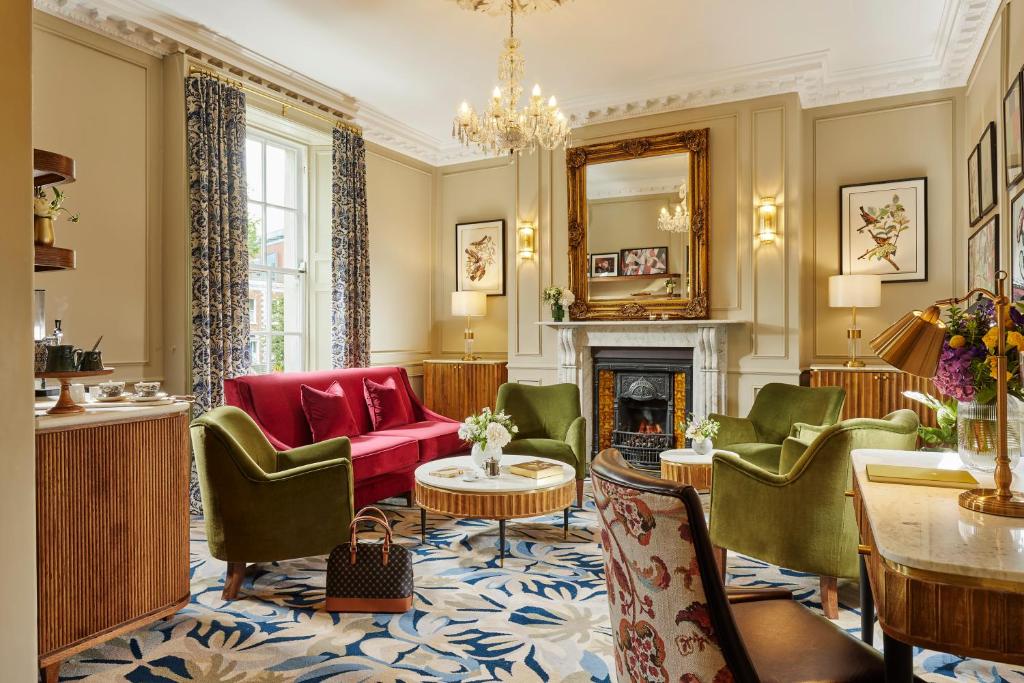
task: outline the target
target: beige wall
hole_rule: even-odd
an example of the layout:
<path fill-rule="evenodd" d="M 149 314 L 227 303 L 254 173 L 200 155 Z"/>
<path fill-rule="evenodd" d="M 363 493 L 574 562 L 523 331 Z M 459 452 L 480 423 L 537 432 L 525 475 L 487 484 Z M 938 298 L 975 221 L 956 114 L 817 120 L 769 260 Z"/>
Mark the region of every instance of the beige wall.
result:
<path fill-rule="evenodd" d="M 967 285 L 966 258 L 968 237 L 997 213 L 1000 218 L 1000 266 L 1009 273 L 1013 260 L 1011 233 L 1008 225 L 1011 199 L 1024 189 L 1024 182 L 1019 182 L 1012 188 L 1006 188 L 1004 169 L 1002 98 L 1024 63 L 1024 0 L 1005 0 L 992 25 L 984 43 L 965 90 L 963 120 L 959 138 L 961 144 L 954 162 L 961 174 L 955 190 L 959 201 L 956 246 L 961 265 L 957 272 L 957 294 L 963 294 Z M 972 228 L 969 224 L 966 173 L 967 159 L 990 120 L 995 122 L 997 134 L 997 206 Z"/>
<path fill-rule="evenodd" d="M 39 12 L 34 15 L 33 76 L 35 82 L 33 118 L 35 146 L 69 155 L 76 160 L 78 180 L 65 188 L 68 207 L 82 216 L 78 224 L 56 221 L 56 245 L 77 251 L 77 271 L 36 274 L 35 287 L 46 289 L 48 327 L 56 317 L 62 319 L 67 343 L 89 347 L 103 334 L 104 363 L 117 368 L 116 379 L 163 379 L 162 243 L 163 147 L 163 68 L 160 60 Z"/>
<path fill-rule="evenodd" d="M 435 246 L 434 301 L 434 349 L 440 356 L 451 357 L 463 354 L 463 339 L 464 319 L 451 317 L 450 297 L 456 286 L 455 224 L 501 219 L 505 221 L 506 289 L 508 294 L 515 266 L 515 198 L 516 164 L 504 158 L 443 167 L 435 174 L 438 211 Z M 507 354 L 509 336 L 508 319 L 508 296 L 488 296 L 487 317 L 472 320 L 475 337 L 474 351 L 483 357 L 500 358 Z"/>
<path fill-rule="evenodd" d="M 866 342 L 909 310 L 954 294 L 954 275 L 959 259 L 954 244 L 957 126 L 957 117 L 961 104 L 956 90 L 806 110 L 804 114 L 804 149 L 807 160 L 810 238 L 802 244 L 805 260 L 803 355 L 806 363 L 837 363 L 847 357 L 846 330 L 850 322 L 850 309 L 831 309 L 828 300 L 828 277 L 840 273 L 839 186 L 914 177 L 927 177 L 927 250 L 928 278 L 926 282 L 884 283 L 882 289 L 882 307 L 858 311 L 858 321 L 863 330 L 862 354 L 869 360 L 873 357 Z"/>
<path fill-rule="evenodd" d="M 32 156 L 31 3 L 27 0 L 10 0 L 0 4 L 0 90 L 5 94 L 0 129 L 0 215 L 5 216 L 0 225 L 0 291 L 0 320 L 4 320 L 4 353 L 0 355 L 0 375 L 3 379 L 3 390 L 0 394 L 0 438 L 3 475 L 0 479 L 0 532 L 5 556 L 0 568 L 0 657 L 5 681 L 36 681 L 36 596 L 35 475 L 32 410 L 28 398 L 32 392 L 31 356 L 32 342 L 31 306 L 32 299 L 31 180 Z"/>
<path fill-rule="evenodd" d="M 729 388 L 731 409 L 745 411 L 759 388 L 770 381 L 798 382 L 800 364 L 798 339 L 799 307 L 800 180 L 799 135 L 802 114 L 794 94 L 601 124 L 574 131 L 574 145 L 688 129 L 710 128 L 711 203 L 711 318 L 751 321 L 748 325 L 736 326 L 730 334 Z M 514 281 L 517 295 L 510 304 L 509 347 L 510 379 L 540 385 L 555 382 L 556 342 L 553 331 L 536 326 L 536 321 L 550 318 L 547 309 L 538 303 L 543 286 L 567 283 L 567 220 L 564 154 L 525 155 L 518 164 L 517 206 L 520 220 L 537 221 L 540 242 L 537 260 L 519 263 Z M 780 239 L 774 245 L 758 246 L 754 238 L 755 202 L 763 195 L 775 195 L 779 204 Z"/>

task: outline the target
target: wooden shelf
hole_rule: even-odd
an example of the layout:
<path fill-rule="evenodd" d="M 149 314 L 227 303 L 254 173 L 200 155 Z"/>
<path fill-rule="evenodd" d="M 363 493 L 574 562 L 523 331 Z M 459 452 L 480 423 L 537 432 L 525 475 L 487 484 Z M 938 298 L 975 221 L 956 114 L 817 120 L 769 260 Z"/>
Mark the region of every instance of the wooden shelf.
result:
<path fill-rule="evenodd" d="M 75 182 L 75 160 L 69 157 L 40 149 L 34 149 L 34 166 L 33 181 L 36 188 Z"/>
<path fill-rule="evenodd" d="M 646 280 L 669 279 L 677 279 L 681 277 L 681 273 L 664 273 L 660 274 L 623 275 L 617 276 L 592 276 L 588 278 L 589 282 L 622 282 Z"/>
<path fill-rule="evenodd" d="M 76 254 L 74 250 L 50 246 L 37 245 L 33 246 L 35 250 L 34 267 L 35 272 L 39 272 L 63 270 L 72 270 L 76 268 Z"/>

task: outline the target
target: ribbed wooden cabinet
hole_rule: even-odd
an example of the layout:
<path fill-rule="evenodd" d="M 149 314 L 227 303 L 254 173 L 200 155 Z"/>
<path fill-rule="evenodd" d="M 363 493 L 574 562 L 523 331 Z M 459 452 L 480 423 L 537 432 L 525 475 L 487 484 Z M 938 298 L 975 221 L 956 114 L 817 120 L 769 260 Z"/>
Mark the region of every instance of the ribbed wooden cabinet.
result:
<path fill-rule="evenodd" d="M 190 459 L 187 404 L 143 411 L 127 420 L 122 416 L 97 423 L 95 413 L 60 421 L 39 418 L 36 429 L 38 588 L 38 630 L 39 664 L 46 682 L 58 680 L 60 662 L 76 653 L 171 614 L 185 606 L 189 599 L 189 490 Z"/>
<path fill-rule="evenodd" d="M 424 362 L 424 402 L 427 407 L 442 415 L 460 421 L 486 407 L 494 408 L 498 387 L 507 381 L 507 362 L 493 360 L 469 361 L 429 360 Z"/>
<path fill-rule="evenodd" d="M 840 366 L 812 366 L 808 373 L 808 385 L 814 387 L 839 386 L 846 390 L 846 400 L 841 416 L 843 420 L 857 417 L 880 418 L 893 411 L 904 408 L 914 410 L 925 425 L 935 426 L 934 413 L 922 405 L 903 396 L 902 391 L 911 390 L 939 396 L 930 379 L 921 378 L 892 368 L 847 368 Z"/>

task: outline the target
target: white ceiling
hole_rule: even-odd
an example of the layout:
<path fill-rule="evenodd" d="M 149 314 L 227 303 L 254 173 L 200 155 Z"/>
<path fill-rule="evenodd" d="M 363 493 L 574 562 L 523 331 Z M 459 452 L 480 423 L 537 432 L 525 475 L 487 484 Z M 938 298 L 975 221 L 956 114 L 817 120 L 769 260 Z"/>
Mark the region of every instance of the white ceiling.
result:
<path fill-rule="evenodd" d="M 687 0 L 571 0 L 567 5 L 517 18 L 517 28 L 526 62 L 526 86 L 538 81 L 579 124 L 781 92 L 799 92 L 805 107 L 964 84 L 1000 0 Z M 36 0 L 37 6 L 64 16 L 105 7 L 112 18 L 159 26 L 184 26 L 226 42 L 356 99 L 371 140 L 375 114 L 388 120 L 388 134 L 413 138 L 422 157 L 437 163 L 455 151 L 450 136 L 452 115 L 463 98 L 480 107 L 496 82 L 496 61 L 508 29 L 507 18 L 463 10 L 452 0 Z"/>

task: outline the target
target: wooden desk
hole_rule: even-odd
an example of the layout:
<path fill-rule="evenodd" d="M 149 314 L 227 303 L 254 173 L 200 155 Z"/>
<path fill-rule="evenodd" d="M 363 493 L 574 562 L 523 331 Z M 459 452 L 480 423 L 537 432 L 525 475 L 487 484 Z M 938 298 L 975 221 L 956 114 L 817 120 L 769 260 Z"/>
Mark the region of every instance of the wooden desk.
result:
<path fill-rule="evenodd" d="M 853 451 L 854 505 L 860 530 L 863 558 L 885 643 L 887 681 L 902 683 L 912 681 L 912 645 L 960 655 L 1024 666 L 1024 520 L 981 514 L 958 507 L 959 489 L 875 483 L 867 481 L 865 464 L 888 462 L 912 466 L 961 469 L 958 454 L 861 450 Z M 983 486 L 992 486 L 992 476 L 973 473 Z M 1023 484 L 1019 473 L 1015 478 L 1015 489 Z M 870 605 L 861 609 L 870 615 Z"/>

